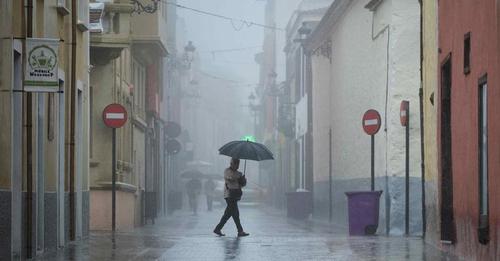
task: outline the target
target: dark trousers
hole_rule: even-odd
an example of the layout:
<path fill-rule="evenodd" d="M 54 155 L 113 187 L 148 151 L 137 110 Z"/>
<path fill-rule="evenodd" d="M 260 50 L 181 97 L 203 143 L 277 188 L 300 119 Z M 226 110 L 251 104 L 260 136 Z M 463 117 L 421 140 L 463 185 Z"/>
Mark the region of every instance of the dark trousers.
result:
<path fill-rule="evenodd" d="M 243 229 L 240 222 L 239 215 L 239 211 L 237 203 L 237 200 L 233 199 L 225 199 L 227 204 L 224 214 L 221 219 L 219 223 L 216 227 L 216 230 L 221 230 L 227 221 L 232 217 L 234 221 L 237 228 L 238 232 L 243 232 Z"/>
<path fill-rule="evenodd" d="M 190 209 L 195 215 L 197 212 L 197 204 L 198 199 L 196 194 L 188 194 L 189 203 Z"/>

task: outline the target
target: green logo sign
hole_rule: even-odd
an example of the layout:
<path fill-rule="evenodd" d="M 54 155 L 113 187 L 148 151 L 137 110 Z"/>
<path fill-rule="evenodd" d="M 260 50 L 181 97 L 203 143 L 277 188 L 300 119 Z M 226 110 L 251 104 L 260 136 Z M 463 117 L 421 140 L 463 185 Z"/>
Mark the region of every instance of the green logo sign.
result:
<path fill-rule="evenodd" d="M 34 70 L 33 74 L 43 74 L 41 75 L 33 75 L 36 76 L 45 76 L 49 77 L 53 76 L 53 71 L 57 62 L 57 55 L 53 49 L 46 45 L 40 45 L 31 50 L 29 54 L 29 64 L 32 70 Z"/>
<path fill-rule="evenodd" d="M 59 91 L 58 64 L 58 57 L 59 39 L 29 38 L 26 41 L 26 49 L 27 51 L 25 67 L 24 90 L 28 91 L 49 92 Z"/>

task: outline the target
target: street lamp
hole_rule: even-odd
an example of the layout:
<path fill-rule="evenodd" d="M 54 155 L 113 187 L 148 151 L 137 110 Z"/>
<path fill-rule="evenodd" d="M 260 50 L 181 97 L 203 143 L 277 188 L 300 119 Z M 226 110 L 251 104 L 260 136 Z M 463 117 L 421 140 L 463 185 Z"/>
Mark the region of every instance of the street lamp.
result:
<path fill-rule="evenodd" d="M 298 30 L 299 36 L 300 36 L 300 40 L 305 40 L 309 34 L 310 34 L 312 30 L 307 26 L 306 22 L 303 22 L 301 26 Z"/>
<path fill-rule="evenodd" d="M 159 4 L 160 0 L 149 0 L 153 3 L 151 4 L 143 4 L 141 1 L 143 0 L 131 0 L 131 4 L 135 7 L 134 8 L 132 12 L 134 13 L 134 12 L 139 14 L 143 12 L 151 14 L 156 12 L 158 9 L 158 2 Z"/>
<path fill-rule="evenodd" d="M 256 98 L 254 94 L 253 95 L 253 91 L 249 96 L 248 98 L 249 100 L 249 105 L 250 107 L 254 106 L 254 102 Z"/>
<path fill-rule="evenodd" d="M 256 97 L 253 92 L 249 95 L 248 100 L 249 98 L 249 104 L 248 106 L 253 113 L 254 115 L 254 125 L 255 131 L 257 128 L 257 114 L 260 106 L 255 104 Z"/>
<path fill-rule="evenodd" d="M 193 44 L 192 41 L 189 41 L 187 45 L 184 48 L 184 61 L 188 70 L 191 66 L 191 64 L 194 60 L 194 54 L 196 50 L 196 48 Z"/>

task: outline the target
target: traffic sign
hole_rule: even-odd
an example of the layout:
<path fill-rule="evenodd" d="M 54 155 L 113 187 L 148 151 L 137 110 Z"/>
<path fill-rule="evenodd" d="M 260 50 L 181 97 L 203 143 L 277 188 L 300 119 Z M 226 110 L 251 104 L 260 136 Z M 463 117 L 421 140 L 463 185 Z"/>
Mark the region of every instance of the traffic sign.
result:
<path fill-rule="evenodd" d="M 402 101 L 400 107 L 400 121 L 402 126 L 406 126 L 408 122 L 409 116 L 409 101 Z"/>
<path fill-rule="evenodd" d="M 168 137 L 171 138 L 177 138 L 181 133 L 181 126 L 177 123 L 173 121 L 169 121 L 166 123 L 165 130 L 165 131 Z"/>
<path fill-rule="evenodd" d="M 362 121 L 362 125 L 365 132 L 369 135 L 375 135 L 379 130 L 381 126 L 381 120 L 380 115 L 376 110 L 370 109 L 370 110 L 366 111 L 363 117 Z"/>
<path fill-rule="evenodd" d="M 103 111 L 102 117 L 105 124 L 107 126 L 111 128 L 119 128 L 123 126 L 126 122 L 127 120 L 127 112 L 125 108 L 121 105 L 119 104 L 109 104 Z"/>
<path fill-rule="evenodd" d="M 182 148 L 180 142 L 175 139 L 172 139 L 168 138 L 166 144 L 166 149 L 169 155 L 174 155 L 178 153 L 179 153 Z"/>

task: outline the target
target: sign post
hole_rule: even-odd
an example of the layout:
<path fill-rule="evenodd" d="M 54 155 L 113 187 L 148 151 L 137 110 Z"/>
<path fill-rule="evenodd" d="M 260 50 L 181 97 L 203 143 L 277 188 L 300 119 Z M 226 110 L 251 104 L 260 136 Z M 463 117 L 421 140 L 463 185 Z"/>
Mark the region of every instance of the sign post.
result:
<path fill-rule="evenodd" d="M 409 101 L 402 101 L 400 108 L 400 119 L 402 126 L 404 126 L 406 130 L 405 141 L 406 145 L 405 166 L 405 234 L 409 236 L 409 178 L 409 135 L 409 125 L 410 127 L 409 120 Z"/>
<path fill-rule="evenodd" d="M 379 131 L 381 124 L 381 118 L 379 113 L 375 110 L 369 109 L 371 110 L 366 111 L 363 117 L 362 121 L 362 125 L 364 130 L 367 134 L 371 136 L 371 191 L 374 191 L 375 185 L 375 134 Z"/>
<path fill-rule="evenodd" d="M 116 229 L 116 128 L 120 128 L 126 123 L 127 119 L 127 111 L 122 105 L 118 104 L 109 104 L 103 111 L 103 115 L 102 115 L 105 125 L 112 129 L 112 231 L 114 232 Z"/>

